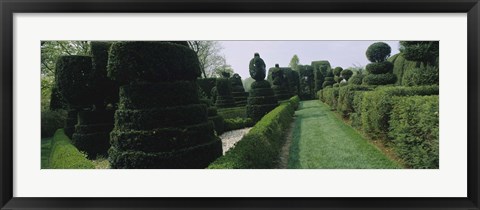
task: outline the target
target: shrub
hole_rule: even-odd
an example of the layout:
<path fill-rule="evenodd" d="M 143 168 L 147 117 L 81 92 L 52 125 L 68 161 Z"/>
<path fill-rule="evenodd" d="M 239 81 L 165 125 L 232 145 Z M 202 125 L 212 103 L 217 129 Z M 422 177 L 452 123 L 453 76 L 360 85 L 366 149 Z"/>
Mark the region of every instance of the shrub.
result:
<path fill-rule="evenodd" d="M 361 74 L 357 74 L 353 76 L 348 80 L 349 85 L 350 84 L 357 85 L 361 85 L 363 81 L 363 75 Z"/>
<path fill-rule="evenodd" d="M 68 104 L 64 101 L 58 88 L 54 87 L 53 87 L 51 91 L 51 94 L 49 108 L 51 110 L 55 110 L 64 109 L 68 108 Z M 52 134 L 53 136 L 53 133 Z"/>
<path fill-rule="evenodd" d="M 393 147 L 395 151 L 407 164 L 413 168 L 439 168 L 439 100 L 438 96 L 413 96 L 409 97 L 396 97 L 395 99 L 390 121 L 390 130 L 389 135 L 393 140 Z"/>
<path fill-rule="evenodd" d="M 394 96 L 402 96 L 425 95 L 438 95 L 439 90 L 439 86 L 417 86 L 415 87 L 384 87 L 378 88 L 374 91 L 370 91 L 365 93 L 362 101 L 362 115 L 361 113 L 363 130 L 370 136 L 374 137 L 385 138 L 388 131 L 389 125 L 389 121 L 393 105 L 393 101 L 392 100 Z"/>
<path fill-rule="evenodd" d="M 234 108 L 227 108 L 217 109 L 218 115 L 222 116 L 225 120 L 228 119 L 242 118 L 246 118 L 246 111 L 245 107 L 236 107 Z"/>
<path fill-rule="evenodd" d="M 435 63 L 439 56 L 439 42 L 437 41 L 400 41 L 400 52 L 402 52 L 404 56 L 407 60 L 413 61 L 417 61 L 426 63 L 431 64 Z"/>
<path fill-rule="evenodd" d="M 216 84 L 216 78 L 201 78 L 197 79 L 197 83 L 201 90 L 205 93 L 208 98 L 212 98 L 212 94 L 211 93 L 214 86 L 215 88 Z"/>
<path fill-rule="evenodd" d="M 379 74 L 392 73 L 393 68 L 393 64 L 391 62 L 387 61 L 383 61 L 381 62 L 376 62 L 367 64 L 367 66 L 365 67 L 368 72 L 374 74 Z"/>
<path fill-rule="evenodd" d="M 73 56 L 60 56 L 57 61 L 55 70 L 56 74 L 55 78 L 56 86 L 62 97 L 70 106 L 87 106 L 92 103 L 92 99 L 90 97 L 90 91 L 88 87 L 89 77 L 84 75 L 90 75 L 93 69 L 92 66 L 92 58 L 89 56 L 81 56 L 75 55 Z"/>
<path fill-rule="evenodd" d="M 418 62 L 413 61 L 409 61 L 404 58 L 402 53 L 399 53 L 389 58 L 388 61 L 392 62 L 394 66 L 393 68 L 393 72 L 397 77 L 397 79 L 396 84 L 401 85 L 405 85 L 404 82 L 408 82 L 409 81 L 404 79 L 404 74 L 414 68 L 415 68 L 421 64 Z"/>
<path fill-rule="evenodd" d="M 413 86 L 432 85 L 438 85 L 439 83 L 439 68 L 435 66 L 426 65 L 428 66 L 426 66 L 422 65 L 422 66 L 418 68 L 414 68 L 406 70 L 404 76 L 404 85 L 407 86 Z"/>
<path fill-rule="evenodd" d="M 352 70 L 348 69 L 344 69 L 346 70 L 342 70 L 340 74 L 341 76 L 342 77 L 347 81 L 351 78 L 353 74 Z"/>
<path fill-rule="evenodd" d="M 360 130 L 362 129 L 362 107 L 363 95 L 368 91 L 355 91 L 354 97 L 353 98 L 352 107 L 354 111 L 355 112 L 350 114 L 351 125 L 356 128 Z"/>
<path fill-rule="evenodd" d="M 252 127 L 255 124 L 253 120 L 249 118 L 232 118 L 224 120 L 224 131 L 228 131 L 240 129 L 248 127 Z"/>
<path fill-rule="evenodd" d="M 288 103 L 283 103 L 263 117 L 236 145 L 234 148 L 226 152 L 224 156 L 219 158 L 209 165 L 209 169 L 223 169 L 227 168 L 232 169 L 247 169 L 272 168 L 277 160 L 281 148 L 283 144 L 283 136 L 286 130 L 290 125 L 294 111 L 295 103 L 299 102 L 298 95 L 290 99 Z"/>
<path fill-rule="evenodd" d="M 339 83 L 335 83 L 335 85 L 334 83 L 332 87 L 339 87 L 340 86 Z"/>
<path fill-rule="evenodd" d="M 371 85 L 381 85 L 394 84 L 396 80 L 397 79 L 395 74 L 389 73 L 385 73 L 387 74 L 370 74 L 366 75 L 363 79 L 362 84 Z"/>
<path fill-rule="evenodd" d="M 41 136 L 42 138 L 49 137 L 53 136 L 57 130 L 64 127 L 65 121 L 67 117 L 67 112 L 64 110 L 59 109 L 61 110 L 50 111 L 52 110 L 42 110 L 41 113 Z"/>
<path fill-rule="evenodd" d="M 323 90 L 323 94 L 324 102 L 327 104 L 334 110 L 336 109 L 338 99 L 339 89 L 338 87 L 334 87 L 332 88 L 327 88 Z"/>
<path fill-rule="evenodd" d="M 108 62 L 108 76 L 112 78 L 122 85 L 135 81 L 156 82 L 161 82 L 179 80 L 196 80 L 201 74 L 199 62 L 196 53 L 192 50 L 185 46 L 167 42 L 143 41 L 129 41 L 127 42 L 115 42 L 111 47 Z"/>
<path fill-rule="evenodd" d="M 387 44 L 383 42 L 376 42 L 368 47 L 366 51 L 366 56 L 369 61 L 374 62 L 381 62 L 386 60 L 390 55 L 391 51 L 391 47 Z"/>
<path fill-rule="evenodd" d="M 343 71 L 343 68 L 341 67 L 337 67 L 332 70 L 332 71 L 335 76 L 340 76 L 342 71 Z"/>
<path fill-rule="evenodd" d="M 95 168 L 92 162 L 88 160 L 84 154 L 83 154 L 76 148 L 70 143 L 70 139 L 66 136 L 62 129 L 58 129 L 55 133 L 52 142 L 51 151 L 49 161 L 49 168 L 56 169 L 93 169 Z"/>
<path fill-rule="evenodd" d="M 107 42 L 91 41 L 91 53 L 93 65 L 93 70 L 91 74 L 89 80 L 90 96 L 95 104 L 97 109 L 103 109 L 105 105 L 109 103 L 113 104 L 118 102 L 118 85 L 112 80 L 107 76 L 107 70 L 108 56 L 110 48 L 112 44 L 111 42 Z"/>
<path fill-rule="evenodd" d="M 356 111 L 354 108 L 353 103 L 355 95 L 357 92 L 364 91 L 369 91 L 373 89 L 372 87 L 367 86 L 351 85 L 347 85 L 349 86 L 340 87 L 339 89 L 338 98 L 337 111 L 338 111 L 344 116 L 342 117 L 347 117 L 352 113 Z"/>

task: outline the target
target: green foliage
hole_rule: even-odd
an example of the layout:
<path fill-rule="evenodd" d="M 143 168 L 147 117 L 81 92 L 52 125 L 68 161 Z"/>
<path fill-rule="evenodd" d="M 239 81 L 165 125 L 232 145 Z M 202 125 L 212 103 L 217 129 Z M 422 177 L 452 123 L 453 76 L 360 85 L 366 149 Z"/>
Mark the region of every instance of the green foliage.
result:
<path fill-rule="evenodd" d="M 295 110 L 294 109 L 298 102 L 298 96 L 294 96 L 288 103 L 283 103 L 263 117 L 236 145 L 233 149 L 229 150 L 225 155 L 219 158 L 207 167 L 213 169 L 248 169 L 269 168 L 273 167 L 283 144 L 285 130 L 289 127 Z"/>
<path fill-rule="evenodd" d="M 235 107 L 233 108 L 227 108 L 217 109 L 218 115 L 222 116 L 225 120 L 230 119 L 242 118 L 246 118 L 246 108 L 244 107 Z"/>
<path fill-rule="evenodd" d="M 369 85 L 381 85 L 394 84 L 397 78 L 395 74 L 391 73 L 388 73 L 384 74 L 369 74 L 363 77 L 362 84 Z"/>
<path fill-rule="evenodd" d="M 126 42 L 115 42 L 111 47 L 108 62 L 108 76 L 116 81 L 121 85 L 127 84 L 140 81 L 157 83 L 155 82 L 161 82 L 179 80 L 195 80 L 199 77 L 201 72 L 197 56 L 194 51 L 185 46 L 166 42 L 144 41 L 130 41 Z"/>
<path fill-rule="evenodd" d="M 393 68 L 393 64 L 391 62 L 387 61 L 383 61 L 381 62 L 376 62 L 367 64 L 366 68 L 367 72 L 368 72 L 372 74 L 379 74 L 392 73 Z"/>
<path fill-rule="evenodd" d="M 322 88 L 331 87 L 333 87 L 331 86 L 335 83 L 332 81 L 324 81 L 322 85 Z M 331 78 L 330 76 L 329 78 Z"/>
<path fill-rule="evenodd" d="M 314 98 L 314 94 L 315 86 L 314 81 L 315 83 L 313 67 L 309 65 L 299 65 L 298 64 L 297 69 L 299 76 L 300 83 L 299 86 L 299 95 L 302 100 L 305 100 Z"/>
<path fill-rule="evenodd" d="M 327 75 L 327 72 L 330 71 L 331 71 L 331 66 L 329 62 L 330 61 L 322 60 L 320 61 L 312 61 L 311 63 L 311 67 L 312 67 L 314 72 L 318 70 L 320 70 L 321 74 L 323 75 Z"/>
<path fill-rule="evenodd" d="M 336 76 L 340 76 L 340 75 L 343 70 L 343 68 L 341 67 L 337 67 L 332 70 L 332 71 L 335 77 Z"/>
<path fill-rule="evenodd" d="M 331 88 L 326 88 L 322 90 L 322 101 L 330 106 L 332 110 L 335 110 L 337 106 L 339 94 L 339 87 L 335 87 Z"/>
<path fill-rule="evenodd" d="M 225 131 L 228 131 L 240 129 L 248 127 L 252 127 L 255 124 L 253 120 L 249 118 L 229 118 L 231 119 L 227 119 L 224 121 Z"/>
<path fill-rule="evenodd" d="M 390 55 L 391 51 L 391 47 L 387 44 L 383 42 L 376 42 L 369 46 L 366 51 L 366 56 L 369 61 L 374 62 L 381 62 L 386 60 Z"/>
<path fill-rule="evenodd" d="M 255 80 L 253 78 L 249 77 L 243 80 L 243 85 L 246 92 L 249 92 L 251 89 L 251 85 Z"/>
<path fill-rule="evenodd" d="M 91 53 L 93 65 L 93 70 L 90 76 L 88 87 L 89 86 L 90 92 L 90 96 L 97 109 L 104 109 L 107 104 L 114 104 L 118 102 L 118 85 L 113 81 L 107 77 L 107 68 L 108 56 L 110 48 L 112 44 L 111 42 L 105 42 L 91 41 Z"/>
<path fill-rule="evenodd" d="M 52 141 L 51 151 L 49 161 L 49 168 L 56 169 L 93 169 L 95 168 L 92 162 L 88 160 L 84 154 L 83 154 L 76 148 L 70 143 L 70 139 L 66 136 L 62 129 L 58 129 L 55 133 L 54 137 Z"/>
<path fill-rule="evenodd" d="M 212 93 L 211 95 L 212 88 L 216 86 L 216 78 L 199 78 L 198 80 L 197 78 L 197 83 L 202 91 L 206 94 L 208 98 L 212 98 Z"/>
<path fill-rule="evenodd" d="M 249 72 L 251 77 L 257 81 L 262 81 L 265 79 L 266 73 L 266 66 L 264 61 L 257 52 L 256 54 L 255 52 L 254 56 L 255 57 L 251 59 L 249 65 Z"/>
<path fill-rule="evenodd" d="M 392 62 L 394 66 L 393 69 L 393 73 L 397 76 L 397 80 L 396 84 L 399 85 L 405 85 L 406 81 L 407 83 L 409 81 L 404 78 L 404 74 L 412 69 L 417 68 L 417 66 L 420 66 L 420 62 L 413 61 L 409 61 L 405 59 L 402 53 L 399 53 L 389 58 L 388 61 Z"/>
<path fill-rule="evenodd" d="M 363 76 L 364 78 L 363 74 L 357 74 L 353 76 L 348 80 L 349 85 L 350 84 L 357 85 L 361 85 L 363 82 Z"/>
<path fill-rule="evenodd" d="M 372 87 L 367 86 L 351 85 L 347 85 L 349 86 L 340 87 L 339 90 L 338 96 L 337 111 L 339 111 L 345 118 L 349 117 L 350 114 L 356 112 L 354 108 L 354 101 L 355 95 L 362 91 L 369 91 L 373 89 Z"/>
<path fill-rule="evenodd" d="M 438 61 L 439 55 L 439 41 L 400 41 L 400 51 L 407 60 L 414 61 L 423 62 L 431 65 L 435 65 Z"/>
<path fill-rule="evenodd" d="M 426 86 L 404 87 L 384 87 L 378 88 L 374 91 L 370 91 L 365 93 L 363 98 L 361 107 L 362 117 L 362 122 L 363 130 L 370 136 L 374 137 L 385 138 L 389 128 L 389 121 L 391 116 L 391 112 L 394 104 L 393 99 L 394 96 L 402 96 L 425 95 L 438 95 L 439 91 L 439 86 Z"/>
<path fill-rule="evenodd" d="M 88 85 L 91 78 L 89 76 L 93 72 L 92 65 L 92 58 L 89 56 L 60 56 L 57 61 L 56 66 L 56 73 L 55 82 L 57 87 L 60 92 L 63 99 L 72 107 L 82 107 L 91 105 L 94 102 L 90 96 L 90 90 Z"/>
<path fill-rule="evenodd" d="M 51 89 L 51 93 L 50 100 L 49 109 L 52 110 L 66 109 L 68 108 L 68 104 L 64 101 L 58 88 L 54 87 Z"/>
<path fill-rule="evenodd" d="M 289 64 L 289 68 L 290 67 L 294 70 L 296 70 L 299 64 L 299 59 L 297 55 L 295 54 L 291 59 Z"/>
<path fill-rule="evenodd" d="M 421 65 L 420 67 L 407 70 L 404 75 L 404 81 L 403 85 L 408 86 L 412 86 L 431 85 L 438 85 L 439 83 L 439 70 L 438 66 L 425 65 Z"/>
<path fill-rule="evenodd" d="M 67 112 L 64 110 L 42 110 L 41 113 L 41 136 L 42 138 L 49 137 L 53 136 L 56 131 L 61 128 L 63 128 L 67 116 Z"/>
<path fill-rule="evenodd" d="M 230 79 L 224 78 L 218 78 L 216 81 L 217 92 L 219 96 L 227 96 L 231 95 L 231 84 L 229 80 Z"/>
<path fill-rule="evenodd" d="M 409 97 L 395 97 L 390 122 L 390 130 L 389 135 L 393 140 L 393 147 L 395 151 L 407 164 L 413 168 L 420 168 L 439 169 L 439 96 L 411 96 Z"/>
<path fill-rule="evenodd" d="M 349 69 L 344 69 L 346 70 L 342 70 L 340 74 L 341 76 L 342 77 L 347 81 L 352 77 L 353 73 L 353 71 Z"/>

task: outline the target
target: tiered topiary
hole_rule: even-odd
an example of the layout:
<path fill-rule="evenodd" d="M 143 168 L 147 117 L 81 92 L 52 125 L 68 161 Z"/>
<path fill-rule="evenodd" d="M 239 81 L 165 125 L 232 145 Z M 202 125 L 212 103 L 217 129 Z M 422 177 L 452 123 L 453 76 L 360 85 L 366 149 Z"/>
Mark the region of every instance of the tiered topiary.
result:
<path fill-rule="evenodd" d="M 242 83 L 242 80 L 239 74 L 235 74 L 229 79 L 232 86 L 232 94 L 234 98 L 236 106 L 243 106 L 247 104 L 247 100 L 248 94 L 245 90 Z"/>
<path fill-rule="evenodd" d="M 82 56 L 75 55 L 71 56 L 60 56 L 56 62 L 55 77 L 55 84 L 61 96 L 68 105 L 69 108 L 65 125 L 65 133 L 70 139 L 75 131 L 74 127 L 77 123 L 77 114 L 80 109 L 88 106 L 89 92 L 87 83 L 89 79 L 86 75 L 90 75 L 92 70 L 92 58 L 89 56 Z"/>
<path fill-rule="evenodd" d="M 334 84 L 335 84 L 334 80 L 334 76 L 332 70 L 328 70 L 326 73 L 325 79 L 323 80 L 325 80 L 322 85 L 322 88 L 328 87 L 332 87 L 333 85 Z"/>
<path fill-rule="evenodd" d="M 331 70 L 331 66 L 329 62 L 330 61 L 322 60 L 320 61 L 312 61 L 311 65 L 313 68 L 315 83 L 315 93 L 322 89 L 324 87 L 325 81 L 329 81 L 329 82 L 327 86 L 330 86 L 334 84 L 332 83 L 330 84 L 330 79 L 327 79 L 327 77 L 332 77 L 331 81 L 333 81 L 333 75 L 330 75 L 332 71 Z"/>
<path fill-rule="evenodd" d="M 334 80 L 336 83 L 340 83 L 343 79 L 342 75 L 341 77 L 341 71 L 342 73 L 343 69 L 342 67 L 337 67 L 332 70 L 334 76 Z"/>
<path fill-rule="evenodd" d="M 389 45 L 383 42 L 378 42 L 369 46 L 366 52 L 367 59 L 372 62 L 366 66 L 366 69 L 369 74 L 363 78 L 363 83 L 369 85 L 381 85 L 394 84 L 396 81 L 396 75 L 392 73 L 393 69 L 393 64 L 387 60 L 391 53 L 391 49 Z"/>
<path fill-rule="evenodd" d="M 299 76 L 299 97 L 303 100 L 309 100 L 313 98 L 314 98 L 314 74 L 313 67 L 309 65 L 298 65 L 297 68 Z"/>
<path fill-rule="evenodd" d="M 277 100 L 269 82 L 265 80 L 266 73 L 265 70 L 265 65 L 264 61 L 260 57 L 258 53 L 255 53 L 254 58 L 250 60 L 249 67 L 249 71 L 252 78 L 256 81 L 252 83 L 251 88 L 247 102 L 247 117 L 252 119 L 255 122 L 259 121 L 263 116 L 272 110 L 277 106 Z"/>
<path fill-rule="evenodd" d="M 214 135 L 214 124 L 208 120 L 207 111 L 207 105 L 200 102 L 196 80 L 200 75 L 199 62 L 194 51 L 184 46 L 167 42 L 117 42 L 112 45 L 110 52 L 108 63 L 109 76 L 121 84 L 119 95 L 120 99 L 118 109 L 115 114 L 115 127 L 111 134 L 111 147 L 109 151 L 109 160 L 112 168 L 205 168 L 211 162 L 222 155 L 222 144 L 220 139 Z"/>
<path fill-rule="evenodd" d="M 78 123 L 75 127 L 75 132 L 72 136 L 72 142 L 80 151 L 84 151 L 89 158 L 94 158 L 98 155 L 107 156 L 107 152 L 110 146 L 109 140 L 110 142 L 109 134 L 112 130 L 114 121 L 113 118 L 115 105 L 118 100 L 118 86 L 112 80 L 107 77 L 107 66 L 108 54 L 111 44 L 110 42 L 91 42 L 92 70 L 88 76 L 89 80 L 87 82 L 89 92 L 89 109 L 80 111 L 78 114 Z M 109 109 L 106 109 L 107 105 L 111 105 Z"/>
<path fill-rule="evenodd" d="M 271 68 L 272 72 L 271 74 L 272 76 L 272 84 L 273 82 L 272 88 L 274 92 L 274 94 L 278 101 L 288 100 L 291 96 L 291 95 L 288 89 L 288 82 L 285 76 L 284 75 L 284 70 L 280 68 L 278 64 L 276 64 L 274 69 Z"/>
<path fill-rule="evenodd" d="M 232 87 L 230 82 L 228 78 L 218 78 L 216 84 L 216 88 L 217 94 L 216 98 L 215 105 L 218 108 L 222 108 L 235 107 L 235 102 L 234 98 L 232 94 Z"/>

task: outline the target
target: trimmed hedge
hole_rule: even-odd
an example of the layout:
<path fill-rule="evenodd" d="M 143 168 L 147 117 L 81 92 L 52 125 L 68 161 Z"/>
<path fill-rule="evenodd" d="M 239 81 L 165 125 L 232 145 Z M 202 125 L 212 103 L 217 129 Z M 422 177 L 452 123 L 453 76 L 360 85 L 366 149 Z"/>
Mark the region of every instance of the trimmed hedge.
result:
<path fill-rule="evenodd" d="M 198 80 L 197 78 L 197 83 L 201 90 L 206 94 L 207 98 L 212 98 L 212 90 L 216 85 L 216 78 L 199 78 Z"/>
<path fill-rule="evenodd" d="M 86 56 L 73 55 L 71 56 L 61 56 L 57 59 L 55 67 L 55 84 L 63 99 L 68 103 L 70 107 L 85 107 L 91 105 L 92 99 L 90 96 L 90 90 L 88 86 L 88 83 L 91 78 L 84 75 L 90 75 L 93 70 L 92 63 L 92 57 Z"/>
<path fill-rule="evenodd" d="M 182 169 L 205 168 L 220 155 L 217 154 L 222 154 L 222 142 L 216 136 L 215 139 L 205 144 L 200 145 L 170 152 L 147 153 L 147 152 L 129 150 L 125 151 L 118 151 L 115 147 L 111 147 L 109 151 L 109 158 L 112 164 L 111 167 L 116 169 L 122 168 L 149 169 L 154 168 L 177 169 Z"/>
<path fill-rule="evenodd" d="M 91 76 L 90 77 L 89 85 L 90 89 L 90 97 L 94 98 L 93 102 L 97 109 L 102 109 L 109 103 L 113 104 L 118 102 L 118 84 L 114 81 L 108 78 L 107 68 L 109 51 L 112 44 L 112 42 L 93 41 L 90 43 L 93 69 Z"/>
<path fill-rule="evenodd" d="M 42 138 L 49 137 L 53 136 L 55 132 L 59 129 L 64 127 L 65 121 L 67 116 L 67 112 L 64 110 L 59 109 L 61 110 L 54 110 L 56 111 L 48 110 L 42 110 L 41 113 L 41 136 Z"/>
<path fill-rule="evenodd" d="M 391 62 L 387 61 L 383 61 L 381 62 L 370 63 L 365 66 L 367 67 L 365 67 L 368 72 L 374 74 L 379 74 L 392 73 L 393 68 L 393 64 Z"/>
<path fill-rule="evenodd" d="M 240 129 L 248 127 L 252 127 L 255 124 L 253 120 L 249 118 L 230 118 L 232 119 L 227 119 L 223 122 L 225 123 L 224 126 L 225 131 L 228 131 Z"/>
<path fill-rule="evenodd" d="M 78 114 L 78 123 L 75 127 L 75 132 L 72 136 L 72 142 L 80 151 L 85 152 L 89 159 L 94 159 L 99 155 L 106 156 L 109 146 L 110 148 L 109 138 L 109 134 L 113 128 L 113 120 L 114 111 L 97 110 L 95 111 L 80 111 Z"/>
<path fill-rule="evenodd" d="M 200 123 L 207 121 L 207 107 L 203 104 L 192 104 L 183 106 L 167 107 L 139 110 L 117 110 L 115 113 L 115 129 L 128 130 L 133 129 L 144 130 L 153 129 L 161 127 L 180 126 L 190 125 Z"/>
<path fill-rule="evenodd" d="M 349 84 L 356 85 L 361 85 L 363 81 L 363 74 L 358 74 L 357 72 L 357 74 L 351 77 L 348 81 Z"/>
<path fill-rule="evenodd" d="M 165 152 L 172 151 L 189 147 L 210 142 L 215 137 L 213 132 L 214 126 L 210 121 L 205 123 L 189 126 L 185 126 L 173 128 L 159 128 L 145 131 L 139 130 L 121 131 L 115 130 L 110 133 L 111 141 L 112 146 L 120 150 L 131 150 L 147 152 Z"/>
<path fill-rule="evenodd" d="M 72 109 L 67 111 L 67 117 L 65 121 L 64 131 L 66 135 L 70 138 L 72 138 L 72 136 L 75 131 L 75 126 L 78 122 L 78 110 Z"/>
<path fill-rule="evenodd" d="M 219 158 L 207 167 L 213 169 L 247 169 L 270 168 L 274 166 L 279 154 L 284 141 L 283 135 L 290 125 L 295 110 L 294 107 L 298 106 L 299 101 L 298 96 L 294 96 L 287 103 L 283 103 L 263 117 L 260 121 L 258 121 L 252 129 L 237 143 L 235 147 L 227 151 L 225 155 Z"/>
<path fill-rule="evenodd" d="M 426 95 L 438 95 L 439 91 L 439 86 L 426 86 L 404 87 L 399 87 L 380 87 L 373 91 L 366 92 L 362 100 L 362 123 L 363 129 L 369 136 L 377 138 L 385 138 L 389 128 L 389 122 L 391 113 L 393 106 L 393 96 L 403 96 Z"/>
<path fill-rule="evenodd" d="M 272 110 L 278 105 L 276 104 L 266 104 L 262 105 L 247 105 L 246 114 L 247 112 L 247 117 L 252 119 L 256 122 L 258 121 L 264 116 Z"/>
<path fill-rule="evenodd" d="M 119 92 L 120 98 L 119 105 L 119 109 L 147 109 L 166 106 L 174 106 L 186 104 L 195 104 L 199 103 L 199 97 L 197 85 L 195 83 L 187 81 L 177 81 L 175 82 L 137 84 L 133 84 L 121 86 Z"/>
<path fill-rule="evenodd" d="M 387 44 L 383 42 L 376 42 L 369 46 L 366 51 L 366 56 L 369 61 L 374 62 L 381 62 L 386 60 L 390 55 L 391 51 L 391 47 Z"/>
<path fill-rule="evenodd" d="M 250 90 L 248 99 L 247 100 L 246 112 L 246 116 L 256 122 L 262 118 L 266 114 L 272 110 L 277 106 L 276 97 L 274 101 L 267 101 L 260 99 L 257 100 L 256 98 L 275 97 L 273 89 L 270 87 L 270 83 L 267 81 L 256 81 L 251 85 L 252 89 Z"/>
<path fill-rule="evenodd" d="M 219 115 L 214 115 L 216 116 L 209 116 L 208 119 L 210 121 L 214 124 L 214 130 L 215 130 L 217 135 L 220 135 L 224 133 L 225 132 L 225 128 L 224 121 L 223 117 Z"/>
<path fill-rule="evenodd" d="M 362 84 L 372 85 L 382 85 L 393 84 L 395 83 L 397 78 L 395 74 L 391 73 L 387 73 L 383 74 L 369 74 L 365 76 L 364 76 Z"/>
<path fill-rule="evenodd" d="M 398 53 L 388 59 L 388 61 L 392 62 L 394 66 L 393 69 L 393 73 L 397 76 L 397 80 L 395 84 L 400 85 L 406 85 L 403 81 L 409 82 L 404 79 L 404 74 L 414 68 L 415 68 L 420 65 L 420 62 L 410 61 L 406 60 L 403 55 L 402 53 Z"/>
<path fill-rule="evenodd" d="M 338 97 L 338 101 L 336 109 L 346 118 L 352 113 L 357 112 L 355 111 L 353 103 L 356 92 L 361 91 L 369 91 L 373 89 L 372 87 L 367 86 L 351 85 L 347 85 L 349 86 L 340 87 L 339 90 Z"/>
<path fill-rule="evenodd" d="M 221 109 L 217 109 L 218 115 L 222 116 L 225 120 L 227 119 L 242 118 L 246 118 L 246 108 L 244 105 L 244 107 L 226 108 Z"/>
<path fill-rule="evenodd" d="M 390 122 L 390 130 L 389 135 L 393 140 L 393 150 L 404 160 L 406 164 L 413 168 L 439 168 L 439 96 L 411 96 L 409 97 L 395 97 Z"/>
<path fill-rule="evenodd" d="M 58 129 L 55 133 L 52 142 L 51 151 L 49 161 L 49 168 L 56 169 L 94 169 L 95 167 L 92 162 L 87 159 L 85 155 L 80 152 L 77 148 L 70 143 L 70 139 L 64 133 L 63 129 Z"/>
<path fill-rule="evenodd" d="M 322 101 L 330 106 L 332 110 L 335 110 L 338 102 L 339 90 L 341 88 L 337 87 L 333 87 L 331 88 L 326 88 L 322 90 Z"/>
<path fill-rule="evenodd" d="M 134 81 L 156 82 L 160 82 L 180 80 L 196 80 L 201 74 L 199 61 L 195 52 L 189 48 L 182 45 L 167 42 L 149 41 L 129 41 L 125 42 L 115 42 L 111 47 L 108 62 L 108 76 L 116 81 L 121 85 L 127 84 Z"/>

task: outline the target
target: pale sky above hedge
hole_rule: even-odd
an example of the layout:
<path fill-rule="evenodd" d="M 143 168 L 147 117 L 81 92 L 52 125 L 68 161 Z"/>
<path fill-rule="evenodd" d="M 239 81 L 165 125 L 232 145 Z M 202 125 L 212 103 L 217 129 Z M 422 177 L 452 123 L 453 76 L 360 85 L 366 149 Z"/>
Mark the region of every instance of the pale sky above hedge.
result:
<path fill-rule="evenodd" d="M 294 54 L 298 56 L 301 64 L 306 65 L 310 65 L 311 61 L 320 60 L 328 60 L 333 68 L 338 66 L 345 68 L 355 66 L 364 66 L 370 63 L 365 56 L 365 52 L 369 45 L 379 41 L 219 41 L 223 47 L 222 53 L 226 56 L 227 63 L 231 65 L 236 73 L 239 73 L 242 79 L 249 78 L 248 65 L 255 52 L 258 52 L 265 62 L 268 68 L 272 67 L 277 63 L 282 67 L 287 67 Z M 398 53 L 399 41 L 383 41 L 390 45 L 392 49 L 391 55 Z"/>

